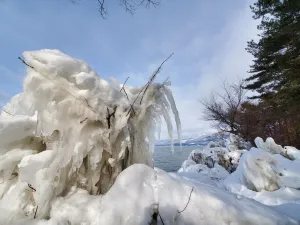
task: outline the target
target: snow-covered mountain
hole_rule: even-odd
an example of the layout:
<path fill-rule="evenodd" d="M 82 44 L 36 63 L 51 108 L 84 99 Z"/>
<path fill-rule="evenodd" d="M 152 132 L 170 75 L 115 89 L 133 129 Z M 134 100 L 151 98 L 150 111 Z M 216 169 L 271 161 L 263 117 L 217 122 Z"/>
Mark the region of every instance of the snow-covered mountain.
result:
<path fill-rule="evenodd" d="M 220 140 L 220 138 L 222 138 L 219 133 L 214 133 L 212 134 L 204 134 L 194 137 L 183 138 L 182 141 L 182 145 L 185 146 L 194 146 L 207 145 L 209 142 L 214 141 Z M 170 140 L 168 139 L 164 139 L 166 140 L 160 140 L 156 141 L 156 146 L 166 146 L 170 145 Z M 175 138 L 174 143 L 175 146 L 179 146 L 180 144 L 177 138 L 176 140 Z"/>

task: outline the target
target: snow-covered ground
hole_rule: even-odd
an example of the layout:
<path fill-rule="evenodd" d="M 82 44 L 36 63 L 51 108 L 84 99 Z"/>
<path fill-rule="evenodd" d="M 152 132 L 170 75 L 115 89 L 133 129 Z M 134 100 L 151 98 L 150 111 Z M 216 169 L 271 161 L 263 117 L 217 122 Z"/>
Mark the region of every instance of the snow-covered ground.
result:
<path fill-rule="evenodd" d="M 269 139 L 265 142 L 257 138 L 257 147 L 247 151 L 249 145 L 233 136 L 227 142 L 211 143 L 201 151 L 193 151 L 178 173 L 167 173 L 159 169 L 153 169 L 152 155 L 155 128 L 159 126 L 162 118 L 167 122 L 169 133 L 172 141 L 172 128 L 170 110 L 174 115 L 180 140 L 180 121 L 171 90 L 164 84 L 154 84 L 151 78 L 147 87 L 133 88 L 126 85 L 120 92 L 122 86 L 114 79 L 109 83 L 96 74 L 83 61 L 72 58 L 56 50 L 44 50 L 23 53 L 27 67 L 27 75 L 24 81 L 24 92 L 12 98 L 2 111 L 0 118 L 0 224 L 27 225 L 118 225 L 163 224 L 248 225 L 299 224 L 296 213 L 299 200 L 299 153 L 292 147 L 281 148 Z"/>
<path fill-rule="evenodd" d="M 191 179 L 200 182 L 204 182 L 219 187 L 237 195 L 239 197 L 245 197 L 255 200 L 295 219 L 300 221 L 300 217 L 298 211 L 300 212 L 300 165 L 299 150 L 289 146 L 283 147 L 276 144 L 272 138 L 268 138 L 265 143 L 260 137 L 255 140 L 257 148 L 252 147 L 248 152 L 247 147 L 244 142 L 240 146 L 236 145 L 238 137 L 231 135 L 226 144 L 214 143 L 210 143 L 206 148 L 199 150 L 194 150 L 183 164 L 178 172 L 187 179 Z"/>

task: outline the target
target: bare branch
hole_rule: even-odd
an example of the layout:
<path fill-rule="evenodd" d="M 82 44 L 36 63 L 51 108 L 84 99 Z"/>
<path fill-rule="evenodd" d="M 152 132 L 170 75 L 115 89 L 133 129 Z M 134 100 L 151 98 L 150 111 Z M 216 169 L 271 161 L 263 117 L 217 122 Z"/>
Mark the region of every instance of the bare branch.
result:
<path fill-rule="evenodd" d="M 21 63 L 23 63 L 27 66 L 33 69 L 34 69 L 34 67 L 28 64 L 20 57 L 17 58 L 21 61 L 23 62 Z"/>
<path fill-rule="evenodd" d="M 164 222 L 159 212 L 158 214 L 163 225 L 164 225 Z"/>
<path fill-rule="evenodd" d="M 98 2 L 100 6 L 99 7 L 99 11 L 103 19 L 106 19 L 106 15 L 108 15 L 108 14 L 104 6 L 105 2 L 105 0 L 98 0 Z"/>
<path fill-rule="evenodd" d="M 2 110 L 2 111 L 10 115 L 12 115 L 12 114 L 3 109 Z"/>
<path fill-rule="evenodd" d="M 36 192 L 36 189 L 31 186 L 33 185 L 29 184 L 28 183 L 28 187 L 34 192 Z"/>
<path fill-rule="evenodd" d="M 35 211 L 34 218 L 35 219 L 37 214 L 38 206 L 37 206 Z"/>
<path fill-rule="evenodd" d="M 139 2 L 135 0 L 120 0 L 121 5 L 125 8 L 124 9 L 132 15 L 133 15 L 138 8 L 142 6 L 149 8 L 151 6 L 155 7 L 159 6 L 160 2 L 159 0 L 139 0 Z"/>
<path fill-rule="evenodd" d="M 127 100 L 129 100 L 129 98 L 124 86 L 125 86 L 126 82 L 127 82 L 129 78 L 128 76 L 124 83 L 120 91 L 121 92 L 123 90 L 126 96 Z M 130 108 L 129 112 L 132 110 L 135 116 L 135 112 L 133 107 L 130 103 L 131 109 Z"/>
<path fill-rule="evenodd" d="M 86 116 L 86 118 L 80 121 L 80 123 L 81 123 L 85 122 L 88 118 Z"/>
<path fill-rule="evenodd" d="M 169 55 L 161 64 L 156 70 L 152 76 L 151 75 L 150 79 L 146 85 L 146 87 L 142 96 L 140 103 L 141 104 L 143 100 L 145 94 L 148 88 L 153 81 L 156 77 L 157 75 L 160 71 L 164 63 L 172 57 L 174 53 L 173 53 Z"/>
<path fill-rule="evenodd" d="M 224 81 L 222 84 L 222 88 L 223 92 L 221 93 L 212 93 L 209 100 L 205 99 L 200 101 L 204 108 L 205 119 L 210 121 L 214 121 L 218 122 L 218 126 L 220 130 L 230 132 L 236 134 L 238 129 L 238 124 L 236 123 L 237 119 L 237 116 L 242 104 L 244 101 L 246 92 L 243 88 L 244 81 L 240 80 L 237 84 L 230 85 Z"/>
<path fill-rule="evenodd" d="M 122 92 L 122 90 L 123 90 L 128 100 L 129 100 L 129 98 L 124 87 L 129 78 L 128 76 L 123 84 L 121 89 L 120 92 Z"/>
<path fill-rule="evenodd" d="M 192 193 L 194 189 L 194 187 L 193 187 L 190 193 L 188 201 L 184 209 L 180 211 L 176 211 L 179 213 L 181 213 L 185 211 L 190 201 Z"/>

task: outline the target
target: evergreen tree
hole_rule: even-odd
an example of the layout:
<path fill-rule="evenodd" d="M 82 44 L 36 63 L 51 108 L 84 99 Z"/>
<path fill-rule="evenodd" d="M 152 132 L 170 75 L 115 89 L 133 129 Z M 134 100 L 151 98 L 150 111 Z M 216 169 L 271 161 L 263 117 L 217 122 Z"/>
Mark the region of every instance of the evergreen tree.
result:
<path fill-rule="evenodd" d="M 247 79 L 248 83 L 246 87 L 248 89 L 257 91 L 259 94 L 253 98 L 265 100 L 272 99 L 273 102 L 275 99 L 278 106 L 294 106 L 295 109 L 299 109 L 300 95 L 300 0 L 258 0 L 251 8 L 254 15 L 254 19 L 261 19 L 261 24 L 257 27 L 261 31 L 259 42 L 252 41 L 248 42 L 247 51 L 251 53 L 255 58 L 254 63 L 251 67 L 250 73 L 253 74 Z"/>

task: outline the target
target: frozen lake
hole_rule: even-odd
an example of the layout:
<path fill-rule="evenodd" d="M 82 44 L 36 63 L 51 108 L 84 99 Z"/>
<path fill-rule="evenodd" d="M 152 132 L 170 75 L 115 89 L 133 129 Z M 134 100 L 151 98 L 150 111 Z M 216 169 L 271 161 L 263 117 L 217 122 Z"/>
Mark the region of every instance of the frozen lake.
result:
<path fill-rule="evenodd" d="M 154 166 L 164 170 L 164 171 L 169 172 L 177 172 L 184 160 L 186 160 L 192 150 L 196 149 L 200 149 L 204 147 L 205 146 L 182 146 L 182 151 L 179 146 L 174 146 L 174 155 L 171 151 L 171 150 L 170 146 L 157 146 L 155 147 L 154 158 Z"/>

